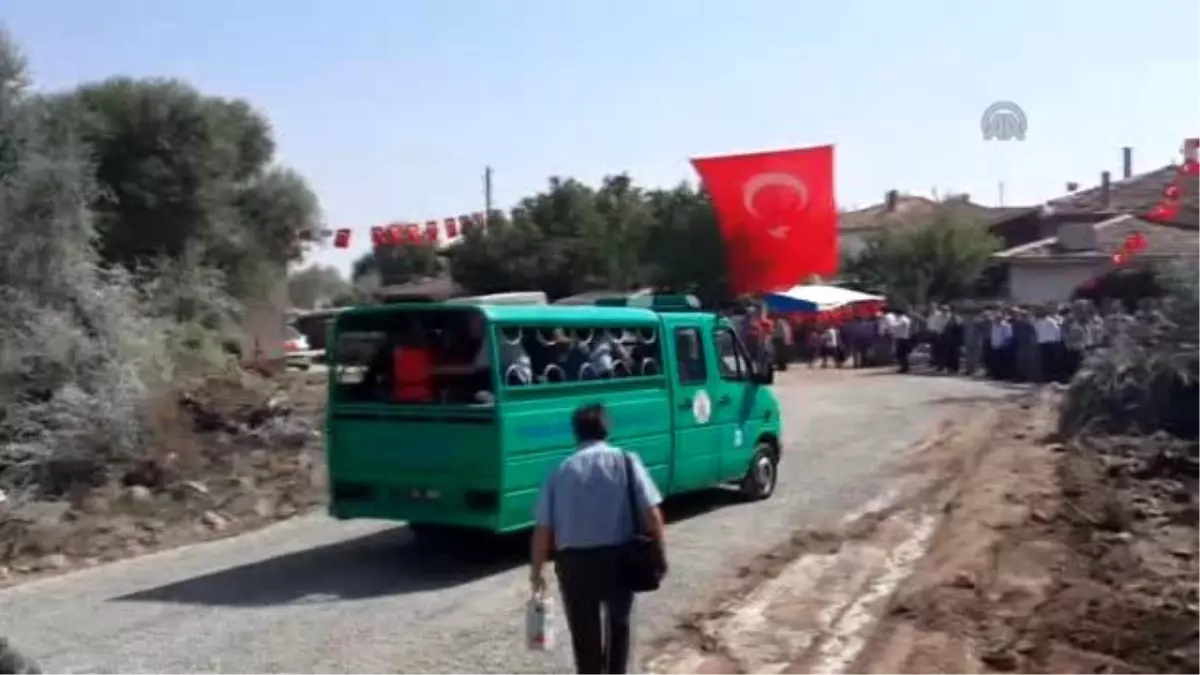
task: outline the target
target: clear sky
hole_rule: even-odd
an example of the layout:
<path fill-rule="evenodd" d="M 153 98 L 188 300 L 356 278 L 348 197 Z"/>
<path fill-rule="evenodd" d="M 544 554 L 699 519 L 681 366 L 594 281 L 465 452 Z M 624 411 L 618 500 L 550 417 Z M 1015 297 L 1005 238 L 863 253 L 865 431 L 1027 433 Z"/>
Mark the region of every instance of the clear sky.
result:
<path fill-rule="evenodd" d="M 836 143 L 838 201 L 848 208 L 878 202 L 889 188 L 927 195 L 934 188 L 967 192 L 980 203 L 997 203 L 1003 181 L 1005 204 L 1035 203 L 1062 193 L 1067 180 L 1093 185 L 1105 168 L 1120 174 L 1120 146 L 1134 146 L 1135 170 L 1154 168 L 1177 156 L 1182 137 L 1200 135 L 1200 4 L 1193 0 L 1073 0 L 812 2 L 807 0 L 340 0 L 0 0 L 0 17 L 27 51 L 39 86 L 55 89 L 115 74 L 182 77 L 208 93 L 245 97 L 267 114 L 275 127 L 280 160 L 303 172 L 318 193 L 330 225 L 356 228 L 351 251 L 317 250 L 313 258 L 343 267 L 366 249 L 368 227 L 390 221 L 434 219 L 482 209 L 482 167 L 494 166 L 496 204 L 505 207 L 543 186 L 549 175 L 570 175 L 593 183 L 607 173 L 628 171 L 642 184 L 669 185 L 694 177 L 686 160 L 691 156 Z M 997 99 L 1018 102 L 1029 118 L 1025 142 L 984 142 L 980 129 L 981 112 Z"/>

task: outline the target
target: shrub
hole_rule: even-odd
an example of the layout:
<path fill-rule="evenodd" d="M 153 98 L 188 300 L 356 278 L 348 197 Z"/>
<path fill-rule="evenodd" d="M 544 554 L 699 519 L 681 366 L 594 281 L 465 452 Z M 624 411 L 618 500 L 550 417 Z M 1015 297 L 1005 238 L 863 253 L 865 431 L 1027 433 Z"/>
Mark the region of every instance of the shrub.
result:
<path fill-rule="evenodd" d="M 112 468 L 134 461 L 147 450 L 150 402 L 167 393 L 181 366 L 211 368 L 229 360 L 219 347 L 239 308 L 221 291 L 223 279 L 211 272 L 184 264 L 150 266 L 138 275 L 101 266 L 95 244 L 97 238 L 90 207 L 96 194 L 93 169 L 65 119 L 51 115 L 43 101 L 26 93 L 20 56 L 0 30 L 0 305 L 5 312 L 0 324 L 0 489 L 9 505 L 37 496 L 58 495 L 77 484 L 103 481 Z"/>
<path fill-rule="evenodd" d="M 1194 265 L 1182 266 L 1157 271 L 1164 293 L 1161 301 L 1144 303 L 1128 321 L 1110 321 L 1109 345 L 1090 357 L 1069 387 L 1060 420 L 1060 431 L 1069 436 L 1085 433 L 1128 434 L 1146 434 L 1162 431 L 1184 438 L 1196 438 L 1200 421 L 1197 416 L 1200 369 L 1198 326 L 1197 271 Z"/>

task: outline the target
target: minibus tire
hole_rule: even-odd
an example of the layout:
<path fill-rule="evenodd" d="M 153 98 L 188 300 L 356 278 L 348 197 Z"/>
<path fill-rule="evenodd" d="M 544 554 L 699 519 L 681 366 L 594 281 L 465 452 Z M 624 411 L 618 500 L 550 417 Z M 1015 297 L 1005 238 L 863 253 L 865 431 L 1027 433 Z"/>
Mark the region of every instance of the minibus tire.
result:
<path fill-rule="evenodd" d="M 776 450 L 769 442 L 761 441 L 756 447 L 756 451 L 748 469 L 739 486 L 741 492 L 746 499 L 754 501 L 765 500 L 773 494 L 778 480 L 778 454 Z"/>

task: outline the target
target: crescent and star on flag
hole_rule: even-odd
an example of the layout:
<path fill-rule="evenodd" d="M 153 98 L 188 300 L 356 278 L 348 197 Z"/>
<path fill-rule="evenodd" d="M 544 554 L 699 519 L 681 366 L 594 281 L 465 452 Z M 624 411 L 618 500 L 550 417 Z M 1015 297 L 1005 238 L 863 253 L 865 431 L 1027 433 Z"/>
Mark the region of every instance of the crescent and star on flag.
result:
<path fill-rule="evenodd" d="M 764 189 L 770 187 L 779 187 L 792 190 L 797 196 L 799 200 L 799 206 L 794 210 L 801 211 L 807 208 L 809 201 L 809 191 L 807 185 L 799 178 L 791 174 L 780 172 L 763 172 L 755 175 L 746 181 L 742 191 L 743 205 L 746 212 L 755 218 L 763 219 L 755 204 L 758 194 Z M 791 226 L 784 224 L 775 224 L 768 227 L 766 231 L 773 239 L 784 239 L 790 234 Z"/>

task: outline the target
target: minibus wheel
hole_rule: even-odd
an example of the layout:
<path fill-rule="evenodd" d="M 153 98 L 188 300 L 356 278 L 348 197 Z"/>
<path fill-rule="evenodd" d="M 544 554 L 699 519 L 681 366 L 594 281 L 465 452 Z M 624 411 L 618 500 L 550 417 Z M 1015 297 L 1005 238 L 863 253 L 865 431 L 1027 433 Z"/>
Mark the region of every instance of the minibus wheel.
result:
<path fill-rule="evenodd" d="M 762 441 L 756 447 L 756 451 L 748 469 L 740 484 L 740 490 L 747 499 L 754 500 L 762 500 L 771 496 L 775 489 L 778 477 L 778 455 L 774 447 L 766 441 Z"/>

